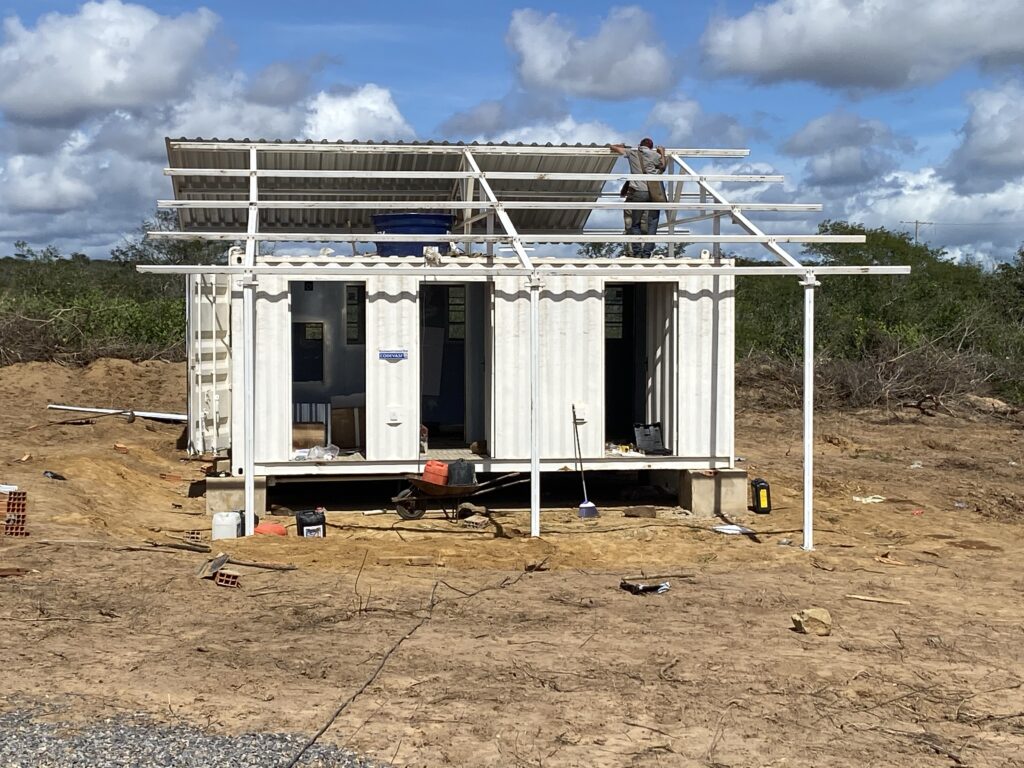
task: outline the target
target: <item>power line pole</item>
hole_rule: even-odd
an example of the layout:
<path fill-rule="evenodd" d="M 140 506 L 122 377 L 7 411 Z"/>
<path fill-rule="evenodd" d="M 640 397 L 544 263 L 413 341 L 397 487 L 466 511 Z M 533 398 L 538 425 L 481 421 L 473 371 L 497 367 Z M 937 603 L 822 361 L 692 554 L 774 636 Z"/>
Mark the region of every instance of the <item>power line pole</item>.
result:
<path fill-rule="evenodd" d="M 904 221 L 902 220 L 898 223 L 905 224 L 914 224 L 914 244 L 917 245 L 919 241 L 919 227 L 922 225 L 933 225 L 937 222 L 915 220 L 911 221 Z"/>

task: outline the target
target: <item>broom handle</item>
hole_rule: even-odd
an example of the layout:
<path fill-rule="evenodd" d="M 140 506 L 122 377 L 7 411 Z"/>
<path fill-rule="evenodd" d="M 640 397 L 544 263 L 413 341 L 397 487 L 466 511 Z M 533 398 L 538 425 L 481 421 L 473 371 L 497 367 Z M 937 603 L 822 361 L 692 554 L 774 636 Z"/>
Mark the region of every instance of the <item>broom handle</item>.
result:
<path fill-rule="evenodd" d="M 584 502 L 589 501 L 589 497 L 586 489 L 585 476 L 582 460 L 582 452 L 579 438 L 578 427 L 578 422 L 574 403 L 572 407 L 573 424 L 575 439 L 575 445 L 578 457 L 578 464 L 580 472 L 584 495 Z"/>

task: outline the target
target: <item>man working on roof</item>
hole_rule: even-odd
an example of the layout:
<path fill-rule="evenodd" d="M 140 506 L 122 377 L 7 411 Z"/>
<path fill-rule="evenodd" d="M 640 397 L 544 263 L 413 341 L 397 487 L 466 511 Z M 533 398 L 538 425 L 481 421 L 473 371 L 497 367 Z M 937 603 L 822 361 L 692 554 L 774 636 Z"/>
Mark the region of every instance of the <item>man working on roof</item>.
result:
<path fill-rule="evenodd" d="M 622 144 L 610 145 L 611 151 L 627 157 L 631 174 L 662 174 L 666 168 L 665 151 L 663 146 L 655 147 L 652 138 L 644 138 L 637 148 L 628 148 Z M 653 235 L 657 233 L 661 210 L 636 210 L 625 208 L 624 213 L 625 234 L 644 234 Z M 665 202 L 666 198 L 662 181 L 628 181 L 624 188 L 626 202 Z M 654 249 L 654 243 L 643 243 L 639 249 L 641 257 L 650 258 Z M 627 256 L 633 256 L 632 243 L 627 243 L 625 251 Z M 645 215 L 647 224 L 645 233 L 642 226 Z"/>

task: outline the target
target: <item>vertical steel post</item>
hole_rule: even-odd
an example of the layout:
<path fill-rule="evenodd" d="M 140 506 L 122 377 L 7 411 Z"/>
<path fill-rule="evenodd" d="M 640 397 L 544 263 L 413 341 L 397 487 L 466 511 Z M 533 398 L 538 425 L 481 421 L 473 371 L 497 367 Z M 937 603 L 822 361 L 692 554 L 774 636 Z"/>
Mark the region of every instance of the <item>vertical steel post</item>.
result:
<path fill-rule="evenodd" d="M 814 311 L 815 288 L 819 285 L 813 271 L 808 271 L 802 283 L 804 290 L 804 379 L 803 383 L 804 435 L 803 478 L 803 549 L 809 551 L 813 550 L 813 495 L 814 395 Z"/>
<path fill-rule="evenodd" d="M 531 276 L 528 283 L 531 303 L 530 320 L 530 379 L 531 487 L 531 536 L 536 537 L 540 536 L 540 439 L 539 435 L 540 427 L 539 409 L 540 405 L 540 374 L 539 359 L 540 351 L 539 334 L 540 324 L 539 303 L 541 283 L 539 275 L 525 249 L 514 224 L 495 194 L 486 176 L 482 172 L 470 149 L 464 148 L 465 163 L 478 177 L 480 188 L 493 205 L 493 212 L 509 237 L 512 247 L 518 258 L 522 267 L 531 270 Z"/>
<path fill-rule="evenodd" d="M 464 180 L 463 195 L 464 202 L 473 202 L 475 195 L 475 179 L 469 178 Z M 463 215 L 466 222 L 473 218 L 476 212 L 475 209 L 465 209 Z M 473 255 L 473 242 L 465 242 L 465 252 L 467 256 Z M 464 222 L 463 233 L 466 235 L 472 235 L 472 224 Z M 465 167 L 465 158 L 463 158 L 463 167 Z"/>
<path fill-rule="evenodd" d="M 535 271 L 529 281 L 530 297 L 530 375 L 531 383 L 530 400 L 531 468 L 531 537 L 540 537 L 540 440 L 539 436 L 540 422 L 540 368 L 539 361 L 540 353 L 539 332 L 540 326 L 539 303 L 541 283 L 538 275 Z"/>
<path fill-rule="evenodd" d="M 679 181 L 668 182 L 668 199 L 674 202 L 679 202 L 683 187 L 683 182 Z M 675 222 L 678 212 L 673 209 L 666 212 L 667 230 L 667 234 L 671 235 L 675 235 Z M 677 245 L 671 242 L 667 246 L 667 257 L 670 259 L 675 258 Z M 675 161 L 672 157 L 667 160 L 667 165 L 666 172 L 676 174 Z"/>
<path fill-rule="evenodd" d="M 250 536 L 254 534 L 255 520 L 254 436 L 255 424 L 254 380 L 255 376 L 255 295 L 256 281 L 254 273 L 246 273 L 242 278 L 243 301 L 243 373 L 244 429 L 243 463 L 244 479 L 244 536 Z M 257 151 L 253 146 L 250 150 L 249 202 L 247 236 L 245 247 L 245 267 L 255 267 L 256 247 L 256 236 L 259 212 L 258 205 Z"/>
<path fill-rule="evenodd" d="M 712 232 L 714 236 L 719 236 L 721 233 L 721 214 L 715 214 L 713 218 L 713 223 Z M 715 242 L 712 246 L 712 256 L 715 263 L 719 263 L 721 259 L 721 243 Z"/>

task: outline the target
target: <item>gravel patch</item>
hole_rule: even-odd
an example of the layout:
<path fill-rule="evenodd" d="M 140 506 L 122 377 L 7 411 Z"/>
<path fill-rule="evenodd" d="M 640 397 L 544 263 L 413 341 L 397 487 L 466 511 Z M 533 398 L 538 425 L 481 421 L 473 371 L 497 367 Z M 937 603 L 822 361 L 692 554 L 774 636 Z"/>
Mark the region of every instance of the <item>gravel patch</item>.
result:
<path fill-rule="evenodd" d="M 235 768 L 283 768 L 298 752 L 309 736 L 301 734 L 246 734 L 231 736 L 211 734 L 189 726 L 159 724 L 143 716 L 120 716 L 84 726 L 45 722 L 38 719 L 39 712 L 23 711 L 0 713 L 0 768 L 138 768 L 212 768 L 217 765 Z M 345 749 L 317 744 L 310 748 L 297 765 L 307 768 L 386 768 L 385 764 L 363 758 Z"/>

